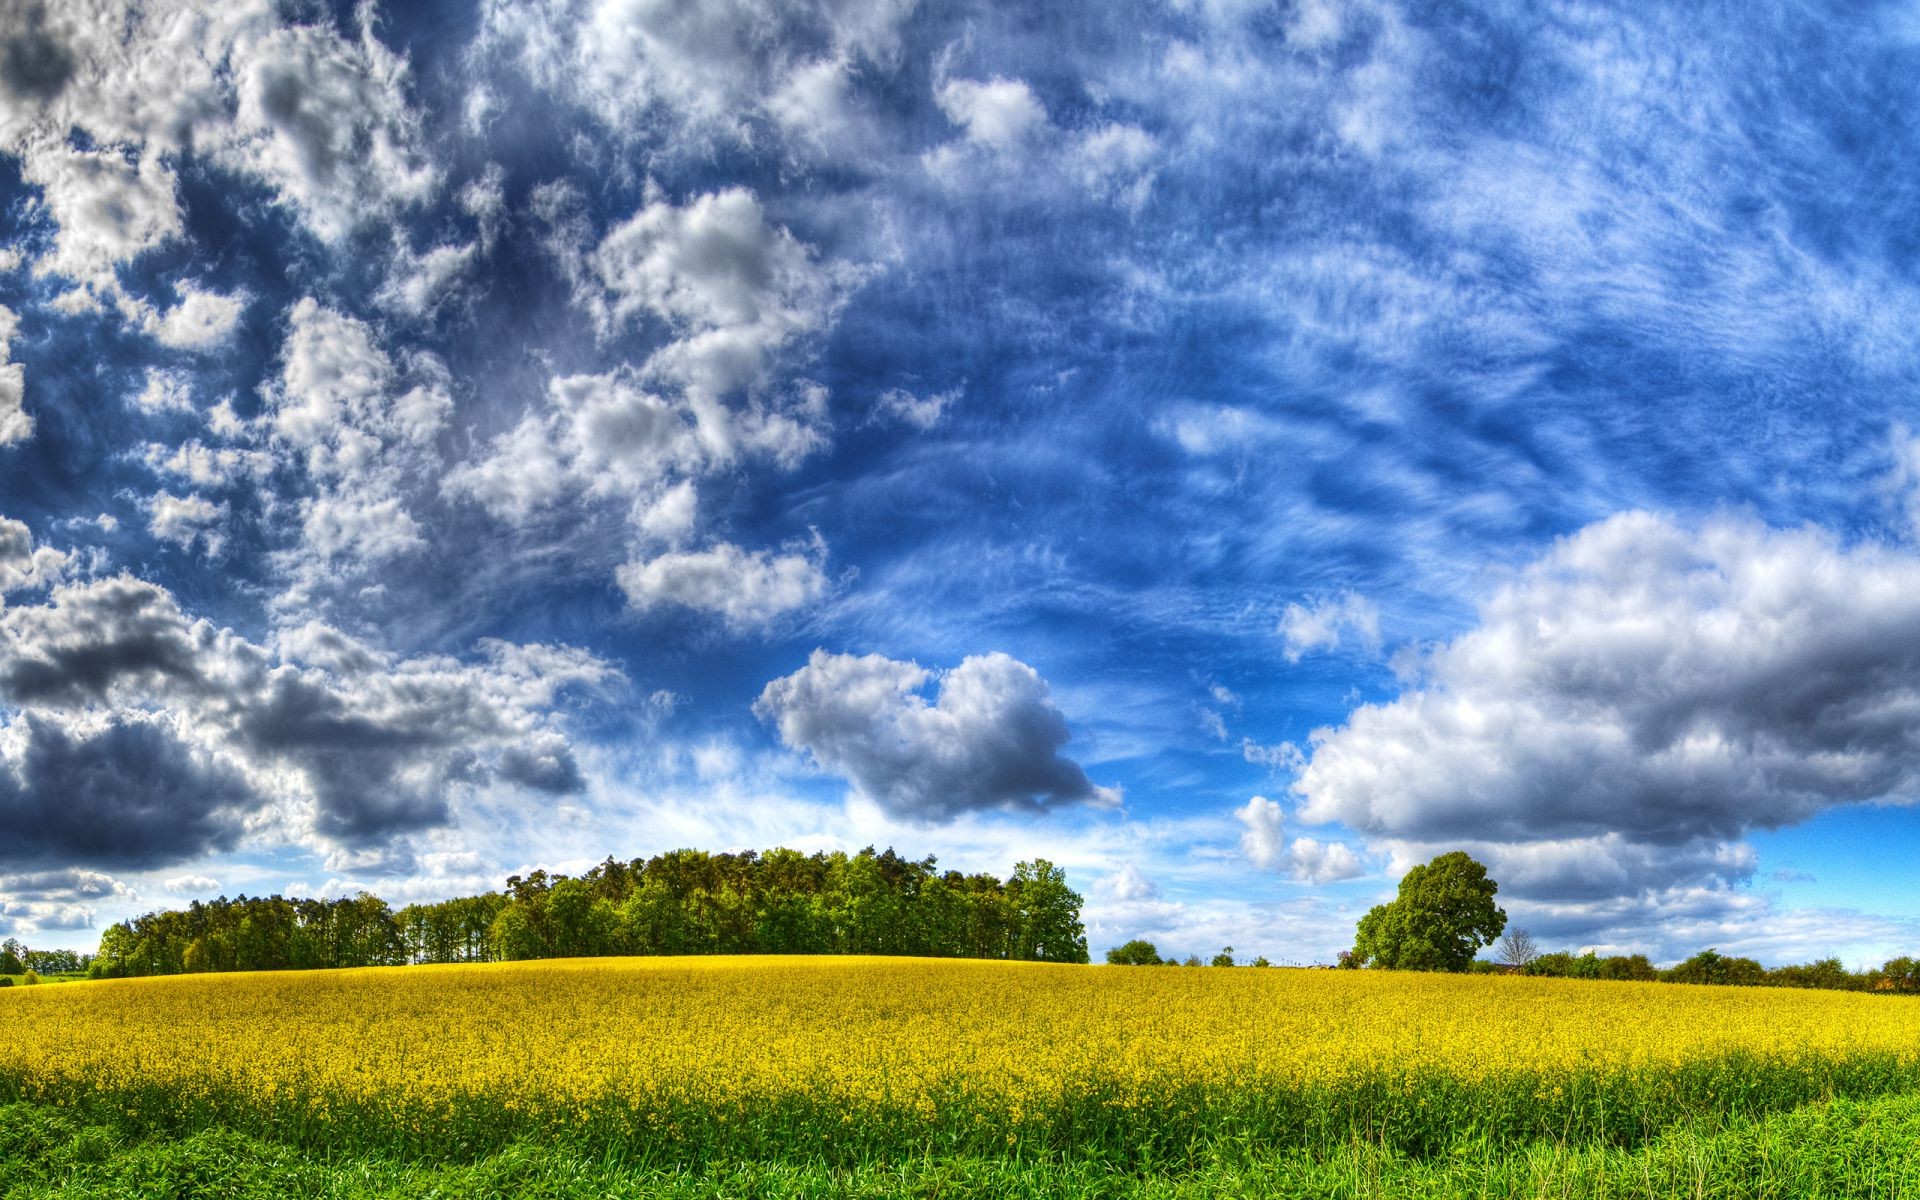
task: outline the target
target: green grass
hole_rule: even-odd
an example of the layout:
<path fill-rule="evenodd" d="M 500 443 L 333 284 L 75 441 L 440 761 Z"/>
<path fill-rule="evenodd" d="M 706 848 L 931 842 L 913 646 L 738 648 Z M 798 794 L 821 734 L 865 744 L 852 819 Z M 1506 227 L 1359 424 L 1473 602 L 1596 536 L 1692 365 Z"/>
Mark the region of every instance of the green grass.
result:
<path fill-rule="evenodd" d="M 91 1122 L 63 1109 L 31 1104 L 0 1105 L 0 1196 L 8 1200 L 48 1197 L 657 1197 L 1084 1197 L 1088 1198 L 1309 1197 L 1582 1198 L 1758 1197 L 1809 1200 L 1831 1197 L 1920 1198 L 1920 1094 L 1838 1101 L 1748 1119 L 1719 1120 L 1674 1128 L 1635 1149 L 1538 1143 L 1508 1151 L 1462 1142 L 1444 1156 L 1417 1160 L 1362 1142 L 1328 1155 L 1270 1154 L 1200 1162 L 1187 1169 L 1128 1174 L 1094 1161 L 956 1157 L 874 1161 L 842 1169 L 804 1162 L 726 1161 L 685 1169 L 645 1168 L 552 1145 L 520 1142 L 465 1163 L 433 1163 L 378 1155 L 326 1154 L 213 1127 L 185 1135 L 143 1135 L 129 1127 Z"/>

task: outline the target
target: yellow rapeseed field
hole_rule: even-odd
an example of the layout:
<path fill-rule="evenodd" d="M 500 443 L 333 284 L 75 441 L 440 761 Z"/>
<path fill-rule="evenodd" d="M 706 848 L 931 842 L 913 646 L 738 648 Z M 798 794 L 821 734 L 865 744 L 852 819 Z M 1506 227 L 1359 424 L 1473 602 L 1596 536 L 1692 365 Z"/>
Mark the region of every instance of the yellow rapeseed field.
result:
<path fill-rule="evenodd" d="M 876 1113 L 951 1125 L 953 1114 L 1016 1133 L 1027 1123 L 1060 1125 L 1060 1113 L 1146 1108 L 1200 1120 L 1206 1109 L 1245 1111 L 1247 1096 L 1372 1096 L 1350 1118 L 1442 1079 L 1431 1107 L 1459 1109 L 1463 1097 L 1562 1112 L 1562 1090 L 1627 1079 L 1639 1097 L 1690 1089 L 1688 1103 L 1741 1088 L 1764 1101 L 1782 1076 L 1796 1080 L 1794 1097 L 1832 1086 L 1833 1070 L 1865 1061 L 1904 1080 L 1920 1057 L 1920 1003 L 1847 993 L 1371 972 L 1081 967 L 980 961 L 867 958 L 650 958 L 139 979 L 0 992 L 0 1073 L 12 1094 L 63 1103 L 110 1097 L 151 1110 L 277 1113 L 276 1120 L 380 1122 L 417 1132 L 451 1119 L 579 1123 L 613 1112 L 630 1125 L 679 1128 L 691 1112 L 722 1122 L 799 1103 L 811 1125 Z"/>

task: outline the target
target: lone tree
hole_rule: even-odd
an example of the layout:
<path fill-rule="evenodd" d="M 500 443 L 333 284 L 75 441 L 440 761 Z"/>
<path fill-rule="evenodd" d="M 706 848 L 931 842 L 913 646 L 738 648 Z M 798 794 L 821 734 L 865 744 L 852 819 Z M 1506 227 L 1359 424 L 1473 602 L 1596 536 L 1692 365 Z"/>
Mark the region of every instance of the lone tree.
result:
<path fill-rule="evenodd" d="M 1397 899 L 1368 911 L 1358 926 L 1353 958 L 1357 964 L 1393 969 L 1461 972 L 1467 970 L 1478 948 L 1493 944 L 1505 927 L 1506 914 L 1492 902 L 1498 885 L 1487 877 L 1486 868 L 1464 852 L 1454 851 L 1410 870 L 1400 883 Z"/>
<path fill-rule="evenodd" d="M 1522 972 L 1540 956 L 1540 950 L 1530 932 L 1524 929 L 1516 928 L 1506 932 L 1499 942 L 1496 955 L 1500 964 L 1516 972 Z"/>

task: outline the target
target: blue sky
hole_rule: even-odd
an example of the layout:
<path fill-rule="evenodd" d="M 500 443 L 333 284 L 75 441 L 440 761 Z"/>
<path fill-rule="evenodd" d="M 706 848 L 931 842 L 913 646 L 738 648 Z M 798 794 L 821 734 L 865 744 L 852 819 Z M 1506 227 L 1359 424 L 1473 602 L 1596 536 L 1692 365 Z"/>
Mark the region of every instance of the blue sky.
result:
<path fill-rule="evenodd" d="M 1488 5 L 1175 0 L 1074 6 L 548 0 L 434 6 L 0 2 L 0 774 L 0 929 L 36 945 L 90 945 L 105 921 L 222 892 L 378 893 L 396 902 L 477 891 L 532 865 L 560 871 L 677 848 L 893 846 L 972 870 L 1052 857 L 1082 892 L 1095 949 L 1143 935 L 1172 950 L 1326 962 L 1409 864 L 1460 847 L 1488 861 L 1512 918 L 1548 945 L 1682 956 L 1709 944 L 1771 962 L 1911 952 L 1920 915 L 1900 885 L 1920 834 L 1920 478 L 1914 158 L 1920 13 L 1907 5 Z"/>

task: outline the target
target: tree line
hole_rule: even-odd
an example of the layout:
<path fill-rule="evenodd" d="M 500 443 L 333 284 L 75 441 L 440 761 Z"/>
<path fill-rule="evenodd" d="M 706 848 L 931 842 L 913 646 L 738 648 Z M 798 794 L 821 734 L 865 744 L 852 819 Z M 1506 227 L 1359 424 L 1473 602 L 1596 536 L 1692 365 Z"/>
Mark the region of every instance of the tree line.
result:
<path fill-rule="evenodd" d="M 1894 958 L 1875 970 L 1849 972 L 1837 958 L 1768 969 L 1752 958 L 1722 955 L 1711 947 L 1669 968 L 1657 969 L 1645 955 L 1541 953 L 1531 934 L 1521 929 L 1507 931 L 1507 914 L 1493 902 L 1499 888 L 1482 863 L 1457 850 L 1411 868 L 1401 880 L 1395 900 L 1371 908 L 1358 922 L 1354 948 L 1339 953 L 1339 967 L 1514 974 L 1600 980 L 1654 981 L 1716 985 L 1793 987 L 1920 994 L 1920 964 L 1911 957 Z M 1122 965 L 1155 965 L 1163 962 L 1152 943 L 1138 939 L 1107 951 L 1107 962 Z M 1496 962 L 1476 957 L 1481 949 L 1497 945 Z M 1212 965 L 1234 966 L 1230 946 Z"/>
<path fill-rule="evenodd" d="M 103 977 L 628 955 L 721 954 L 865 954 L 1087 962 L 1080 896 L 1067 886 L 1063 870 L 1043 859 L 1020 862 L 1009 878 L 936 870 L 936 858 L 911 859 L 869 847 L 855 854 L 776 850 L 719 854 L 686 849 L 624 862 L 611 858 L 578 877 L 540 871 L 510 877 L 502 891 L 394 909 L 368 892 L 338 900 L 226 897 L 129 919 L 106 929 L 90 973 Z"/>

